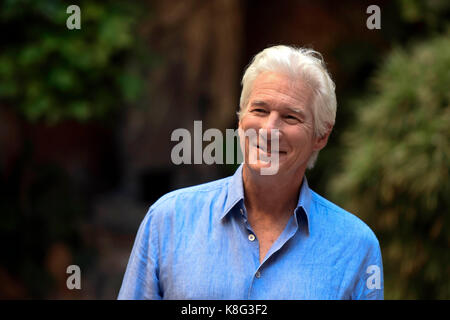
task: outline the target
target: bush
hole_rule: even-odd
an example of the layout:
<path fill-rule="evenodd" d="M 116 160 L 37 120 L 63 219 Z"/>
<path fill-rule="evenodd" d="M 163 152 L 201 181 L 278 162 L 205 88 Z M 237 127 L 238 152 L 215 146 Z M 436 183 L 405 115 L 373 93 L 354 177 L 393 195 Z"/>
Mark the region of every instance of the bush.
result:
<path fill-rule="evenodd" d="M 342 170 L 331 180 L 329 191 L 334 201 L 359 215 L 375 232 L 379 238 L 383 256 L 385 280 L 385 297 L 409 299 L 450 299 L 448 275 L 449 269 L 450 221 L 449 217 L 450 199 L 449 169 L 450 165 L 450 38 L 448 34 L 415 45 L 411 50 L 394 49 L 377 73 L 373 80 L 373 89 L 370 95 L 359 102 L 356 122 L 350 131 L 342 136 L 345 153 L 342 163 Z"/>
<path fill-rule="evenodd" d="M 137 23 L 143 13 L 147 13 L 141 6 L 133 2 L 101 1 L 81 1 L 79 5 L 81 12 L 81 30 L 69 30 L 66 26 L 66 21 L 70 15 L 66 11 L 69 3 L 51 0 L 34 1 L 26 0 L 7 0 L 0 3 L 0 27 L 6 37 L 1 40 L 5 46 L 0 52 L 0 102 L 13 108 L 31 121 L 43 120 L 52 123 L 65 119 L 73 119 L 80 121 L 105 118 L 124 104 L 135 101 L 141 92 L 144 78 L 141 73 L 146 62 L 152 60 L 137 32 Z"/>

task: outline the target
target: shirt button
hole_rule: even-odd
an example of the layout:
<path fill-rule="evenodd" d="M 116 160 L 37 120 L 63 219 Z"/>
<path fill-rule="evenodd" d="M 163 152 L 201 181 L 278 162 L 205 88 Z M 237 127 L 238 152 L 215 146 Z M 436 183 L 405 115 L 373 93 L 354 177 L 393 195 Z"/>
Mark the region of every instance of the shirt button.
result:
<path fill-rule="evenodd" d="M 242 215 L 244 215 L 244 213 L 243 209 L 240 209 L 241 216 Z"/>
<path fill-rule="evenodd" d="M 255 275 L 256 278 L 260 278 L 261 274 L 260 275 L 260 271 L 257 271 Z"/>
<path fill-rule="evenodd" d="M 255 236 L 253 234 L 249 234 L 248 238 L 250 241 L 254 241 L 255 240 Z"/>

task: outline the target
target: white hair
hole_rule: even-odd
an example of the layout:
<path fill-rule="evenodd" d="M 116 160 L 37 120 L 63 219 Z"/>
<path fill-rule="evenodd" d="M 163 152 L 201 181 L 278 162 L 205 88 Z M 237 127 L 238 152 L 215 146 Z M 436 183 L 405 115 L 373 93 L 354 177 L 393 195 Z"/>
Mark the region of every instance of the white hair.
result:
<path fill-rule="evenodd" d="M 264 72 L 274 72 L 284 74 L 295 80 L 300 79 L 304 81 L 313 91 L 312 111 L 314 119 L 314 135 L 321 137 L 334 125 L 335 121 L 337 103 L 335 93 L 335 85 L 330 76 L 326 68 L 325 63 L 320 53 L 311 49 L 290 47 L 290 46 L 279 45 L 267 48 L 262 51 L 255 56 L 243 75 L 242 82 L 242 88 L 240 100 L 239 120 L 241 120 L 247 110 L 249 99 L 254 81 L 258 75 Z M 319 151 L 315 151 L 308 161 L 308 170 L 314 167 Z"/>

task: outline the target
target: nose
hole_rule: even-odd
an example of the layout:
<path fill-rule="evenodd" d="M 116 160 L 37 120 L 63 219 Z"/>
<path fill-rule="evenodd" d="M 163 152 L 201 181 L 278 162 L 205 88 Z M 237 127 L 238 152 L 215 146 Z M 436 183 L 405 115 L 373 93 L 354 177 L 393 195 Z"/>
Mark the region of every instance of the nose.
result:
<path fill-rule="evenodd" d="M 279 114 L 277 112 L 271 111 L 268 117 L 266 117 L 262 127 L 260 128 L 267 131 L 267 138 L 269 141 L 275 138 L 279 138 L 280 134 L 281 119 Z"/>
<path fill-rule="evenodd" d="M 280 129 L 278 128 L 279 124 L 279 116 L 277 112 L 270 112 L 269 116 L 265 118 L 265 120 L 262 129 L 265 129 L 269 131 L 273 129 Z"/>

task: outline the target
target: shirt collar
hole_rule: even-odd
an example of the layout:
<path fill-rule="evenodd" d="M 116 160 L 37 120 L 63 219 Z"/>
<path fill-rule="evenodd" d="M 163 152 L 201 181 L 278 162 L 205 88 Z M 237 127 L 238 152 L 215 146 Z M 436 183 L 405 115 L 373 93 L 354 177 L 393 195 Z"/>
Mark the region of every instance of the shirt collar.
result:
<path fill-rule="evenodd" d="M 241 210 L 243 207 L 244 193 L 242 175 L 243 164 L 241 164 L 236 171 L 229 181 L 227 191 L 227 195 L 225 203 L 224 210 L 219 217 L 221 221 L 239 202 Z M 312 208 L 311 209 L 312 199 L 312 194 L 308 184 L 306 176 L 305 175 L 302 183 L 296 210 L 295 211 L 296 216 L 299 223 L 304 216 L 308 233 L 309 233 L 309 225 Z"/>
<path fill-rule="evenodd" d="M 236 171 L 229 182 L 227 192 L 227 197 L 225 203 L 224 211 L 220 214 L 220 220 L 222 220 L 231 210 L 238 203 L 242 200 L 243 203 L 244 195 L 242 173 L 243 164 L 241 164 Z"/>

